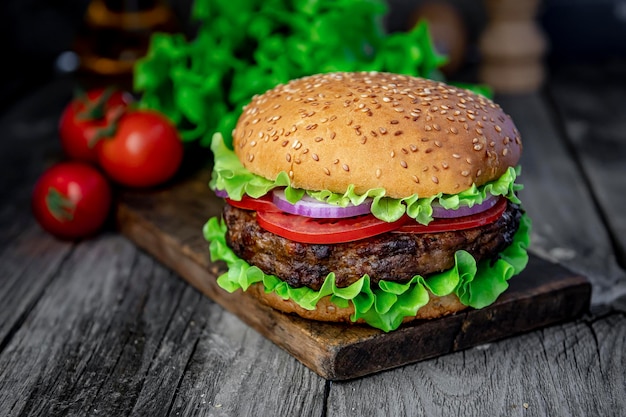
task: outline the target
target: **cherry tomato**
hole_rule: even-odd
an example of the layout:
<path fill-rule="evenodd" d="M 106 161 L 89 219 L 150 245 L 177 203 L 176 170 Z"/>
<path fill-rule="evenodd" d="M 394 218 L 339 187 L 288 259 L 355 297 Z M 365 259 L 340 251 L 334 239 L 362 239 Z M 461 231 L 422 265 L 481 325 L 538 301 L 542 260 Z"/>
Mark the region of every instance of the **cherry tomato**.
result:
<path fill-rule="evenodd" d="M 74 98 L 65 108 L 61 116 L 59 124 L 59 134 L 62 147 L 66 155 L 72 159 L 93 163 L 97 162 L 96 146 L 98 141 L 94 136 L 101 130 L 105 128 L 118 116 L 118 112 L 124 111 L 132 100 L 129 95 L 118 90 L 108 89 L 94 89 L 81 96 Z"/>
<path fill-rule="evenodd" d="M 508 200 L 505 198 L 501 198 L 494 206 L 483 212 L 467 216 L 455 218 L 441 218 L 433 220 L 427 225 L 423 225 L 410 219 L 401 227 L 394 232 L 405 233 L 434 233 L 455 230 L 462 230 L 469 229 L 485 225 L 493 222 L 500 218 L 506 209 Z"/>
<path fill-rule="evenodd" d="M 257 211 L 281 211 L 273 204 L 271 195 L 267 194 L 259 198 L 253 198 L 246 195 L 243 195 L 241 200 L 238 201 L 227 198 L 225 200 L 228 204 L 241 209 Z"/>
<path fill-rule="evenodd" d="M 394 230 L 402 225 L 407 220 L 403 218 L 391 223 L 380 220 L 370 214 L 350 218 L 330 219 L 319 219 L 300 216 L 278 211 L 259 211 L 257 215 L 257 222 L 262 228 L 287 239 L 302 243 L 325 244 L 341 243 L 359 240 Z"/>
<path fill-rule="evenodd" d="M 141 110 L 123 114 L 118 121 L 115 133 L 110 137 L 102 139 L 97 149 L 99 164 L 109 177 L 121 184 L 133 187 L 148 187 L 160 184 L 168 180 L 177 172 L 183 157 L 183 146 L 179 135 L 176 129 L 165 116 L 155 111 Z"/>
<path fill-rule="evenodd" d="M 66 162 L 55 165 L 44 172 L 35 185 L 32 196 L 32 208 L 34 216 L 44 230 L 60 238 L 67 239 L 73 239 L 90 236 L 99 230 L 104 223 L 110 211 L 112 198 L 110 185 L 105 177 L 95 168 L 85 163 L 79 162 Z"/>

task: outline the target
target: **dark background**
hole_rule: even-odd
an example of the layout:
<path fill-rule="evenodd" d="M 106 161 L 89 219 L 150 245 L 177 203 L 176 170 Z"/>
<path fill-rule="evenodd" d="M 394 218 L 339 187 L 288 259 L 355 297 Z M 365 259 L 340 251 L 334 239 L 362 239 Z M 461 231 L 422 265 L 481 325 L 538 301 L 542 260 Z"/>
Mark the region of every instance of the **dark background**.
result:
<path fill-rule="evenodd" d="M 56 60 L 62 52 L 71 49 L 73 40 L 81 24 L 89 0 L 1 0 L 0 5 L 0 34 L 4 44 L 0 78 L 0 113 L 21 94 L 60 74 Z M 579 63 L 603 65 L 626 57 L 626 0 L 543 0 L 540 6 L 537 19 L 548 40 L 549 48 L 545 58 L 548 68 L 562 64 Z M 458 11 L 464 22 L 467 43 L 464 66 L 460 71 L 477 63 L 481 59 L 476 44 L 486 21 L 486 13 L 481 0 L 448 0 Z M 390 12 L 385 21 L 389 31 L 406 30 L 411 12 L 425 2 L 417 0 L 389 0 Z M 192 0 L 169 0 L 170 5 L 178 19 L 182 31 L 190 32 L 189 13 Z"/>

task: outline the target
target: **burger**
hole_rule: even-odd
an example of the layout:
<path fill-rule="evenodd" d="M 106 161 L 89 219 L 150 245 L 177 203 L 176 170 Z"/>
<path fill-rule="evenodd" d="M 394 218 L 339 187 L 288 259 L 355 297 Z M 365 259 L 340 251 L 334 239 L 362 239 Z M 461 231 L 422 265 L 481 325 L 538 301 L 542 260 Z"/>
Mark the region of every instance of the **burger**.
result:
<path fill-rule="evenodd" d="M 411 320 L 432 319 L 470 308 L 482 308 L 493 303 L 508 287 L 508 280 L 527 266 L 530 223 L 517 194 L 522 187 L 517 181 L 522 144 L 520 135 L 509 115 L 489 99 L 465 89 L 422 78 L 379 72 L 344 72 L 306 76 L 278 86 L 256 97 L 244 108 L 229 143 L 218 133 L 212 137 L 214 164 L 210 186 L 226 202 L 221 216 L 210 219 L 203 228 L 213 261 L 225 261 L 229 270 L 216 280 L 225 291 L 247 291 L 273 308 L 311 320 L 364 324 L 389 332 Z"/>

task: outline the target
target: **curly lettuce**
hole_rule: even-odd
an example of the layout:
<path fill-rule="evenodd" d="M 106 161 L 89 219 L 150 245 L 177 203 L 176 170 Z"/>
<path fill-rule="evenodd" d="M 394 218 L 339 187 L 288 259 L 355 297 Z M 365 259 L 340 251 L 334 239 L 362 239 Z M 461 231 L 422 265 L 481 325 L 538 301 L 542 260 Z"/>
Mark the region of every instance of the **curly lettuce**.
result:
<path fill-rule="evenodd" d="M 229 292 L 240 290 L 246 291 L 252 284 L 262 282 L 266 292 L 274 292 L 282 298 L 292 300 L 304 309 L 313 310 L 320 299 L 327 296 L 331 297 L 331 302 L 340 307 L 348 307 L 350 302 L 354 305 L 354 313 L 351 317 L 352 321 L 362 320 L 371 326 L 387 332 L 397 329 L 401 324 L 404 317 L 415 316 L 420 308 L 427 304 L 431 293 L 437 296 L 455 294 L 463 305 L 475 308 L 483 308 L 495 302 L 499 295 L 507 289 L 509 279 L 523 270 L 528 262 L 527 248 L 529 247 L 531 222 L 529 217 L 524 214 L 511 244 L 501 252 L 496 260 L 484 260 L 477 263 L 469 253 L 461 250 L 456 252 L 454 267 L 443 272 L 424 277 L 417 275 L 405 284 L 386 281 L 380 281 L 378 286 L 372 286 L 368 275 L 365 275 L 348 287 L 340 288 L 336 286 L 334 273 L 329 273 L 319 291 L 305 287 L 295 288 L 274 276 L 265 274 L 257 267 L 249 264 L 236 256 L 225 240 L 226 226 L 220 218 L 212 217 L 203 228 L 204 237 L 210 242 L 210 253 L 212 261 L 224 261 L 228 267 L 228 271 L 217 278 L 218 286 Z"/>
<path fill-rule="evenodd" d="M 462 206 L 471 206 L 482 203 L 488 195 L 503 196 L 516 204 L 520 203 L 516 193 L 524 187 L 514 182 L 520 173 L 520 167 L 511 167 L 499 178 L 478 187 L 474 185 L 458 194 L 439 194 L 421 199 L 417 194 L 399 199 L 387 197 L 384 188 L 373 188 L 362 194 L 354 193 L 354 186 L 349 186 L 345 193 L 335 193 L 327 190 L 317 191 L 304 190 L 291 187 L 291 183 L 287 173 L 281 172 L 274 181 L 251 173 L 243 166 L 233 150 L 227 147 L 220 132 L 213 135 L 211 146 L 215 161 L 210 186 L 212 190 L 225 190 L 231 199 L 240 201 L 244 194 L 254 198 L 261 197 L 276 187 L 285 187 L 286 198 L 293 203 L 301 199 L 305 193 L 321 201 L 345 207 L 349 204 L 359 205 L 367 198 L 372 198 L 371 212 L 376 217 L 387 222 L 397 221 L 405 214 L 426 226 L 432 219 L 432 203 L 437 202 L 446 209 L 457 209 Z"/>

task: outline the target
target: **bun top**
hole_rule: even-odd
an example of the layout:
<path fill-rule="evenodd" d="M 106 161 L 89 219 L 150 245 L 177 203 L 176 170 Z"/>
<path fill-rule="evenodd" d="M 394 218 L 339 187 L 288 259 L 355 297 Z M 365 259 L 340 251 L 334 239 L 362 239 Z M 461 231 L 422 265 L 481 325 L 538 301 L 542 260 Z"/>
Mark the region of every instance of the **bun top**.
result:
<path fill-rule="evenodd" d="M 508 168 L 518 163 L 522 148 L 520 136 L 510 117 L 495 103 L 470 91 L 427 79 L 386 73 L 360 72 L 320 74 L 293 80 L 257 96 L 245 107 L 233 133 L 233 147 L 241 162 L 250 172 L 274 180 L 281 171 L 288 173 L 294 187 L 312 190 L 328 190 L 343 194 L 351 183 L 359 195 L 372 188 L 384 187 L 389 197 L 400 198 L 416 194 L 426 197 L 439 193 L 456 194 L 468 188 L 474 183 L 478 186 L 500 177 Z"/>

